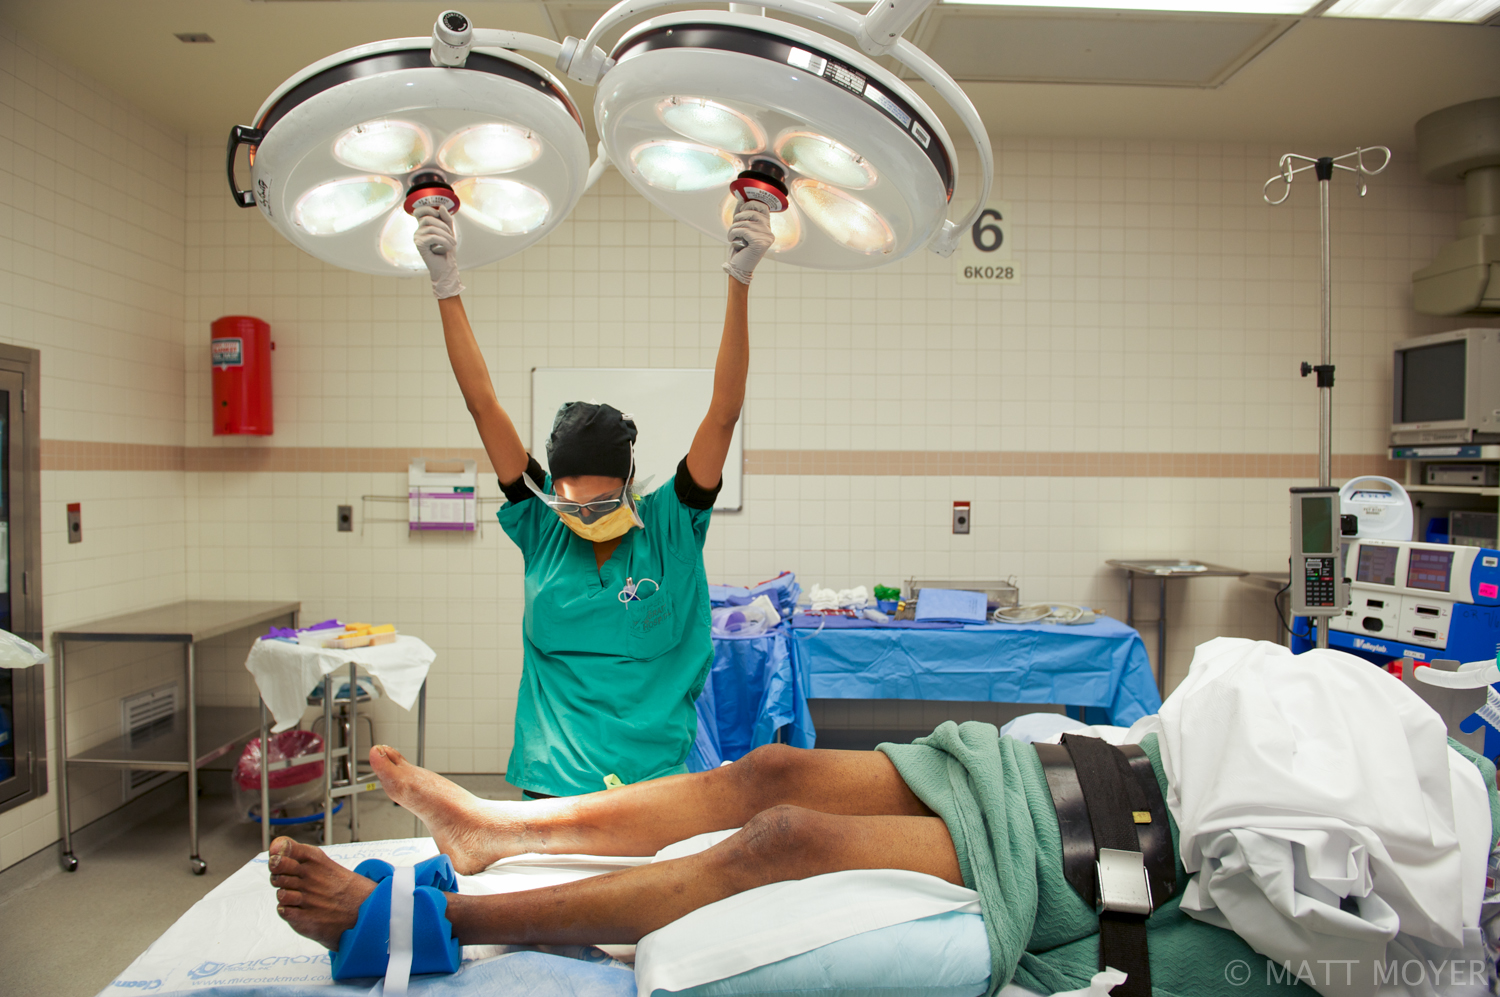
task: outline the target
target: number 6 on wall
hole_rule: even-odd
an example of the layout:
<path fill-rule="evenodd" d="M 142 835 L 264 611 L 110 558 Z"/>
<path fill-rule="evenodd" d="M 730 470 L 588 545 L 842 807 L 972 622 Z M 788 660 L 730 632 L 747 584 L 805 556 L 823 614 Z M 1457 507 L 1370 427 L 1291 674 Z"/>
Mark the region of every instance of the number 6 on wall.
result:
<path fill-rule="evenodd" d="M 972 245 L 981 252 L 992 253 L 1000 249 L 1005 241 L 1004 229 L 997 222 L 1003 222 L 1004 218 L 1000 209 L 987 207 L 979 215 L 971 228 Z"/>
<path fill-rule="evenodd" d="M 1013 285 L 1020 282 L 1020 263 L 1012 257 L 1015 233 L 1011 205 L 1007 202 L 991 202 L 979 213 L 971 226 L 968 239 L 961 239 L 953 257 L 955 281 L 960 284 L 997 285 Z"/>

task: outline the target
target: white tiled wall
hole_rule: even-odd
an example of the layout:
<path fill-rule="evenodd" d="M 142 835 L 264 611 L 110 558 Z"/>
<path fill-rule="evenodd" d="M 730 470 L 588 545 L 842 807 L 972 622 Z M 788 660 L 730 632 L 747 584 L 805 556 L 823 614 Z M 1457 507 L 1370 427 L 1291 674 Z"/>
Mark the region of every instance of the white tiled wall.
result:
<path fill-rule="evenodd" d="M 181 332 L 183 319 L 185 138 L 156 124 L 118 97 L 0 25 L 0 341 L 41 350 L 42 438 L 176 446 L 184 442 Z M 185 597 L 185 476 L 179 471 L 52 471 L 42 473 L 43 610 L 46 630 Z M 119 734 L 119 698 L 176 675 L 177 655 L 161 647 L 81 648 L 69 658 L 69 736 L 75 751 Z M 48 845 L 56 836 L 56 740 L 49 744 L 51 788 L 46 796 L 0 815 L 0 869 Z M 120 804 L 119 773 L 80 771 L 73 785 L 74 824 L 79 826 Z M 64 505 L 82 502 L 85 542 L 67 544 Z M 57 731 L 51 688 L 46 698 L 49 736 Z"/>
<path fill-rule="evenodd" d="M 999 143 L 995 198 L 1011 201 L 1022 286 L 985 289 L 955 284 L 951 263 L 924 253 L 886 271 L 848 276 L 765 265 L 752 292 L 752 363 L 745 436 L 747 449 L 879 449 L 1315 453 L 1316 391 L 1295 369 L 1318 350 L 1317 189 L 1300 183 L 1288 204 L 1272 209 L 1259 196 L 1281 149 L 1018 139 Z M 1176 553 L 1261 569 L 1284 563 L 1286 488 L 1299 482 L 1267 479 L 861 477 L 748 475 L 744 513 L 716 515 L 706 554 L 712 579 L 751 583 L 790 567 L 808 584 L 896 583 L 910 576 L 1018 577 L 1024 597 L 1083 601 L 1123 616 L 1123 582 L 1102 565 L 1111 556 Z M 493 526 L 479 538 L 408 536 L 401 525 L 368 521 L 402 511 L 360 497 L 404 493 L 401 474 L 190 474 L 190 584 L 207 592 L 303 598 L 309 618 L 338 615 L 397 622 L 437 647 L 429 761 L 448 771 L 503 769 L 520 666 L 521 579 L 515 550 Z M 248 312 L 271 321 L 276 335 L 277 445 L 477 447 L 477 437 L 447 368 L 437 315 L 425 282 L 340 274 L 280 240 L 256 212 L 234 208 L 223 190 L 221 142 L 190 141 L 187 283 L 188 443 L 207 446 L 207 324 L 221 314 Z M 519 257 L 466 274 L 466 304 L 502 400 L 527 435 L 532 366 L 710 366 L 723 312 L 722 250 L 662 215 L 610 172 L 551 237 Z M 1335 452 L 1379 454 L 1384 444 L 1389 343 L 1449 325 L 1409 311 L 1409 274 L 1452 236 L 1460 214 L 1456 190 L 1427 185 L 1401 156 L 1360 201 L 1349 184 L 1334 191 L 1338 397 Z M 1192 645 L 1218 633 L 1274 635 L 1268 597 L 1232 581 L 1175 582 L 1169 591 L 1169 685 L 1184 671 Z M 974 533 L 950 535 L 952 500 L 974 501 Z M 334 505 L 353 503 L 363 533 L 334 533 Z M 1155 618 L 1155 588 L 1137 595 L 1142 619 Z M 379 735 L 410 746 L 411 723 Z"/>

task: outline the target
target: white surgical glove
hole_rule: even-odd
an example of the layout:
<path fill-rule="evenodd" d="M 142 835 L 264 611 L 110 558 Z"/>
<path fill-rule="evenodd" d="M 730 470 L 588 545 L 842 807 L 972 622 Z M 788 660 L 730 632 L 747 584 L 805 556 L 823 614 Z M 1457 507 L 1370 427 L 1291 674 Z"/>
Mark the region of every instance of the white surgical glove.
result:
<path fill-rule="evenodd" d="M 447 208 L 423 204 L 415 210 L 414 216 L 419 222 L 414 238 L 416 246 L 429 271 L 435 296 L 440 299 L 456 296 L 464 290 L 456 257 L 456 237 L 451 216 Z"/>
<path fill-rule="evenodd" d="M 770 212 L 768 206 L 757 200 L 747 200 L 736 210 L 727 235 L 731 246 L 729 259 L 722 268 L 735 279 L 747 285 L 751 282 L 754 268 L 773 244 L 774 238 L 770 224 Z"/>

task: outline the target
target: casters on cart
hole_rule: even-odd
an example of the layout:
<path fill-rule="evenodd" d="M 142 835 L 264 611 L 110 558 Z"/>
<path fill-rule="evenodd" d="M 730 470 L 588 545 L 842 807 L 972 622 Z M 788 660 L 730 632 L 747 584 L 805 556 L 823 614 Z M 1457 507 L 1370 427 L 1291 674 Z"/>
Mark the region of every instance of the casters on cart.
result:
<path fill-rule="evenodd" d="M 206 862 L 194 855 L 190 860 L 191 868 L 194 875 L 205 875 L 207 868 Z"/>
<path fill-rule="evenodd" d="M 75 872 L 79 865 L 78 861 L 75 855 L 70 852 L 61 854 L 61 863 L 62 869 L 66 872 Z"/>

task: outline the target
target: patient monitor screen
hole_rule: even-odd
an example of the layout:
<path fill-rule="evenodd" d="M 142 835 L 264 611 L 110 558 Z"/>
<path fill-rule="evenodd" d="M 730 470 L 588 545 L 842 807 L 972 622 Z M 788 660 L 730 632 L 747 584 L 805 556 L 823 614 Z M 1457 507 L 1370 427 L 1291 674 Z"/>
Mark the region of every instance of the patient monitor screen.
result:
<path fill-rule="evenodd" d="M 1333 500 L 1327 496 L 1303 497 L 1301 501 L 1302 542 L 1302 554 L 1329 553 L 1334 552 L 1333 517 Z"/>
<path fill-rule="evenodd" d="M 1420 589 L 1448 593 L 1453 551 L 1426 550 L 1414 548 L 1410 550 L 1407 588 Z"/>
<path fill-rule="evenodd" d="M 1364 583 L 1389 586 L 1394 586 L 1395 582 L 1396 564 L 1400 549 L 1397 547 L 1361 545 L 1356 572 L 1356 581 Z"/>

